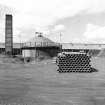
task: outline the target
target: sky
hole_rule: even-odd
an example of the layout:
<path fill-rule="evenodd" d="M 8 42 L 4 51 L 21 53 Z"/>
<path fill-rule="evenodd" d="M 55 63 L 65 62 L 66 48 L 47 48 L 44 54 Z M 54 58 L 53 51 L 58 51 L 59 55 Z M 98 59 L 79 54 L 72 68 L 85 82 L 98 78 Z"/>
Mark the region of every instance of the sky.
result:
<path fill-rule="evenodd" d="M 5 33 L 5 14 L 12 14 L 13 16 L 13 38 L 14 42 L 23 42 L 27 41 L 33 37 L 36 37 L 35 32 L 43 32 L 44 37 L 47 37 L 56 42 L 69 43 L 105 43 L 105 0 L 0 0 L 0 41 L 4 43 Z"/>

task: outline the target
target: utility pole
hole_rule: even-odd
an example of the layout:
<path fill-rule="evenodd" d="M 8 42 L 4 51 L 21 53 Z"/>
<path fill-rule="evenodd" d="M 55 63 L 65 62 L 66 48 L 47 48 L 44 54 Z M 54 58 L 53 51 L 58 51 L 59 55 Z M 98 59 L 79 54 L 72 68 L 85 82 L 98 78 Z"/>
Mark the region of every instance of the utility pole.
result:
<path fill-rule="evenodd" d="M 21 41 L 21 35 L 18 35 L 20 43 L 20 55 L 21 53 L 21 46 L 22 48 Z"/>
<path fill-rule="evenodd" d="M 62 38 L 61 40 L 62 34 L 60 31 L 60 44 L 62 40 Z"/>
<path fill-rule="evenodd" d="M 35 62 L 37 55 L 36 47 L 37 43 L 35 41 L 34 43 L 35 50 L 34 53 L 35 53 L 34 56 L 35 54 L 34 60 Z M 35 34 L 34 41 L 36 37 L 38 33 L 38 32 L 35 32 Z"/>
<path fill-rule="evenodd" d="M 62 33 L 60 31 L 60 52 L 62 52 Z"/>

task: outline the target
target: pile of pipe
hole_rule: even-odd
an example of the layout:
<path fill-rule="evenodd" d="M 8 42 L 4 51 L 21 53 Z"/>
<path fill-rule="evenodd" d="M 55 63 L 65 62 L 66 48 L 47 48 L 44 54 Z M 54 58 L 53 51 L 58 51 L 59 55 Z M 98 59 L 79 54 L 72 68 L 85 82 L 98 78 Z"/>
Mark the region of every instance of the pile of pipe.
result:
<path fill-rule="evenodd" d="M 57 56 L 57 58 L 56 63 L 59 69 L 56 71 L 63 72 L 91 72 L 92 71 L 90 63 L 92 61 L 90 60 L 91 56 L 87 55 L 86 53 L 72 52 L 69 53 L 65 52 L 67 53 L 62 53 Z"/>

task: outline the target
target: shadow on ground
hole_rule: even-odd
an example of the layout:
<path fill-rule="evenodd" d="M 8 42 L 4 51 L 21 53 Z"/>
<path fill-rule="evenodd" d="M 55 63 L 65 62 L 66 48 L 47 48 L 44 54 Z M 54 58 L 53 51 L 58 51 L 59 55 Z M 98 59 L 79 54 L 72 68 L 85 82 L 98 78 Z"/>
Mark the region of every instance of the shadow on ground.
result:
<path fill-rule="evenodd" d="M 91 67 L 91 72 L 98 72 L 98 69 L 92 68 Z"/>

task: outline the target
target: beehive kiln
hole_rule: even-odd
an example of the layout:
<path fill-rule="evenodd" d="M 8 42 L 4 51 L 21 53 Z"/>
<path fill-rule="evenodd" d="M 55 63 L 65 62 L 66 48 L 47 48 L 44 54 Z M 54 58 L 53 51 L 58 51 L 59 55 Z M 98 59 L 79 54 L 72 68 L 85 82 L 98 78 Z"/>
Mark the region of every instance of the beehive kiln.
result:
<path fill-rule="evenodd" d="M 92 57 L 86 54 L 87 53 L 73 52 L 65 52 L 58 54 L 58 56 L 56 62 L 58 67 L 59 67 L 58 71 L 61 72 L 91 72 L 92 71 L 90 63 L 90 58 Z"/>

